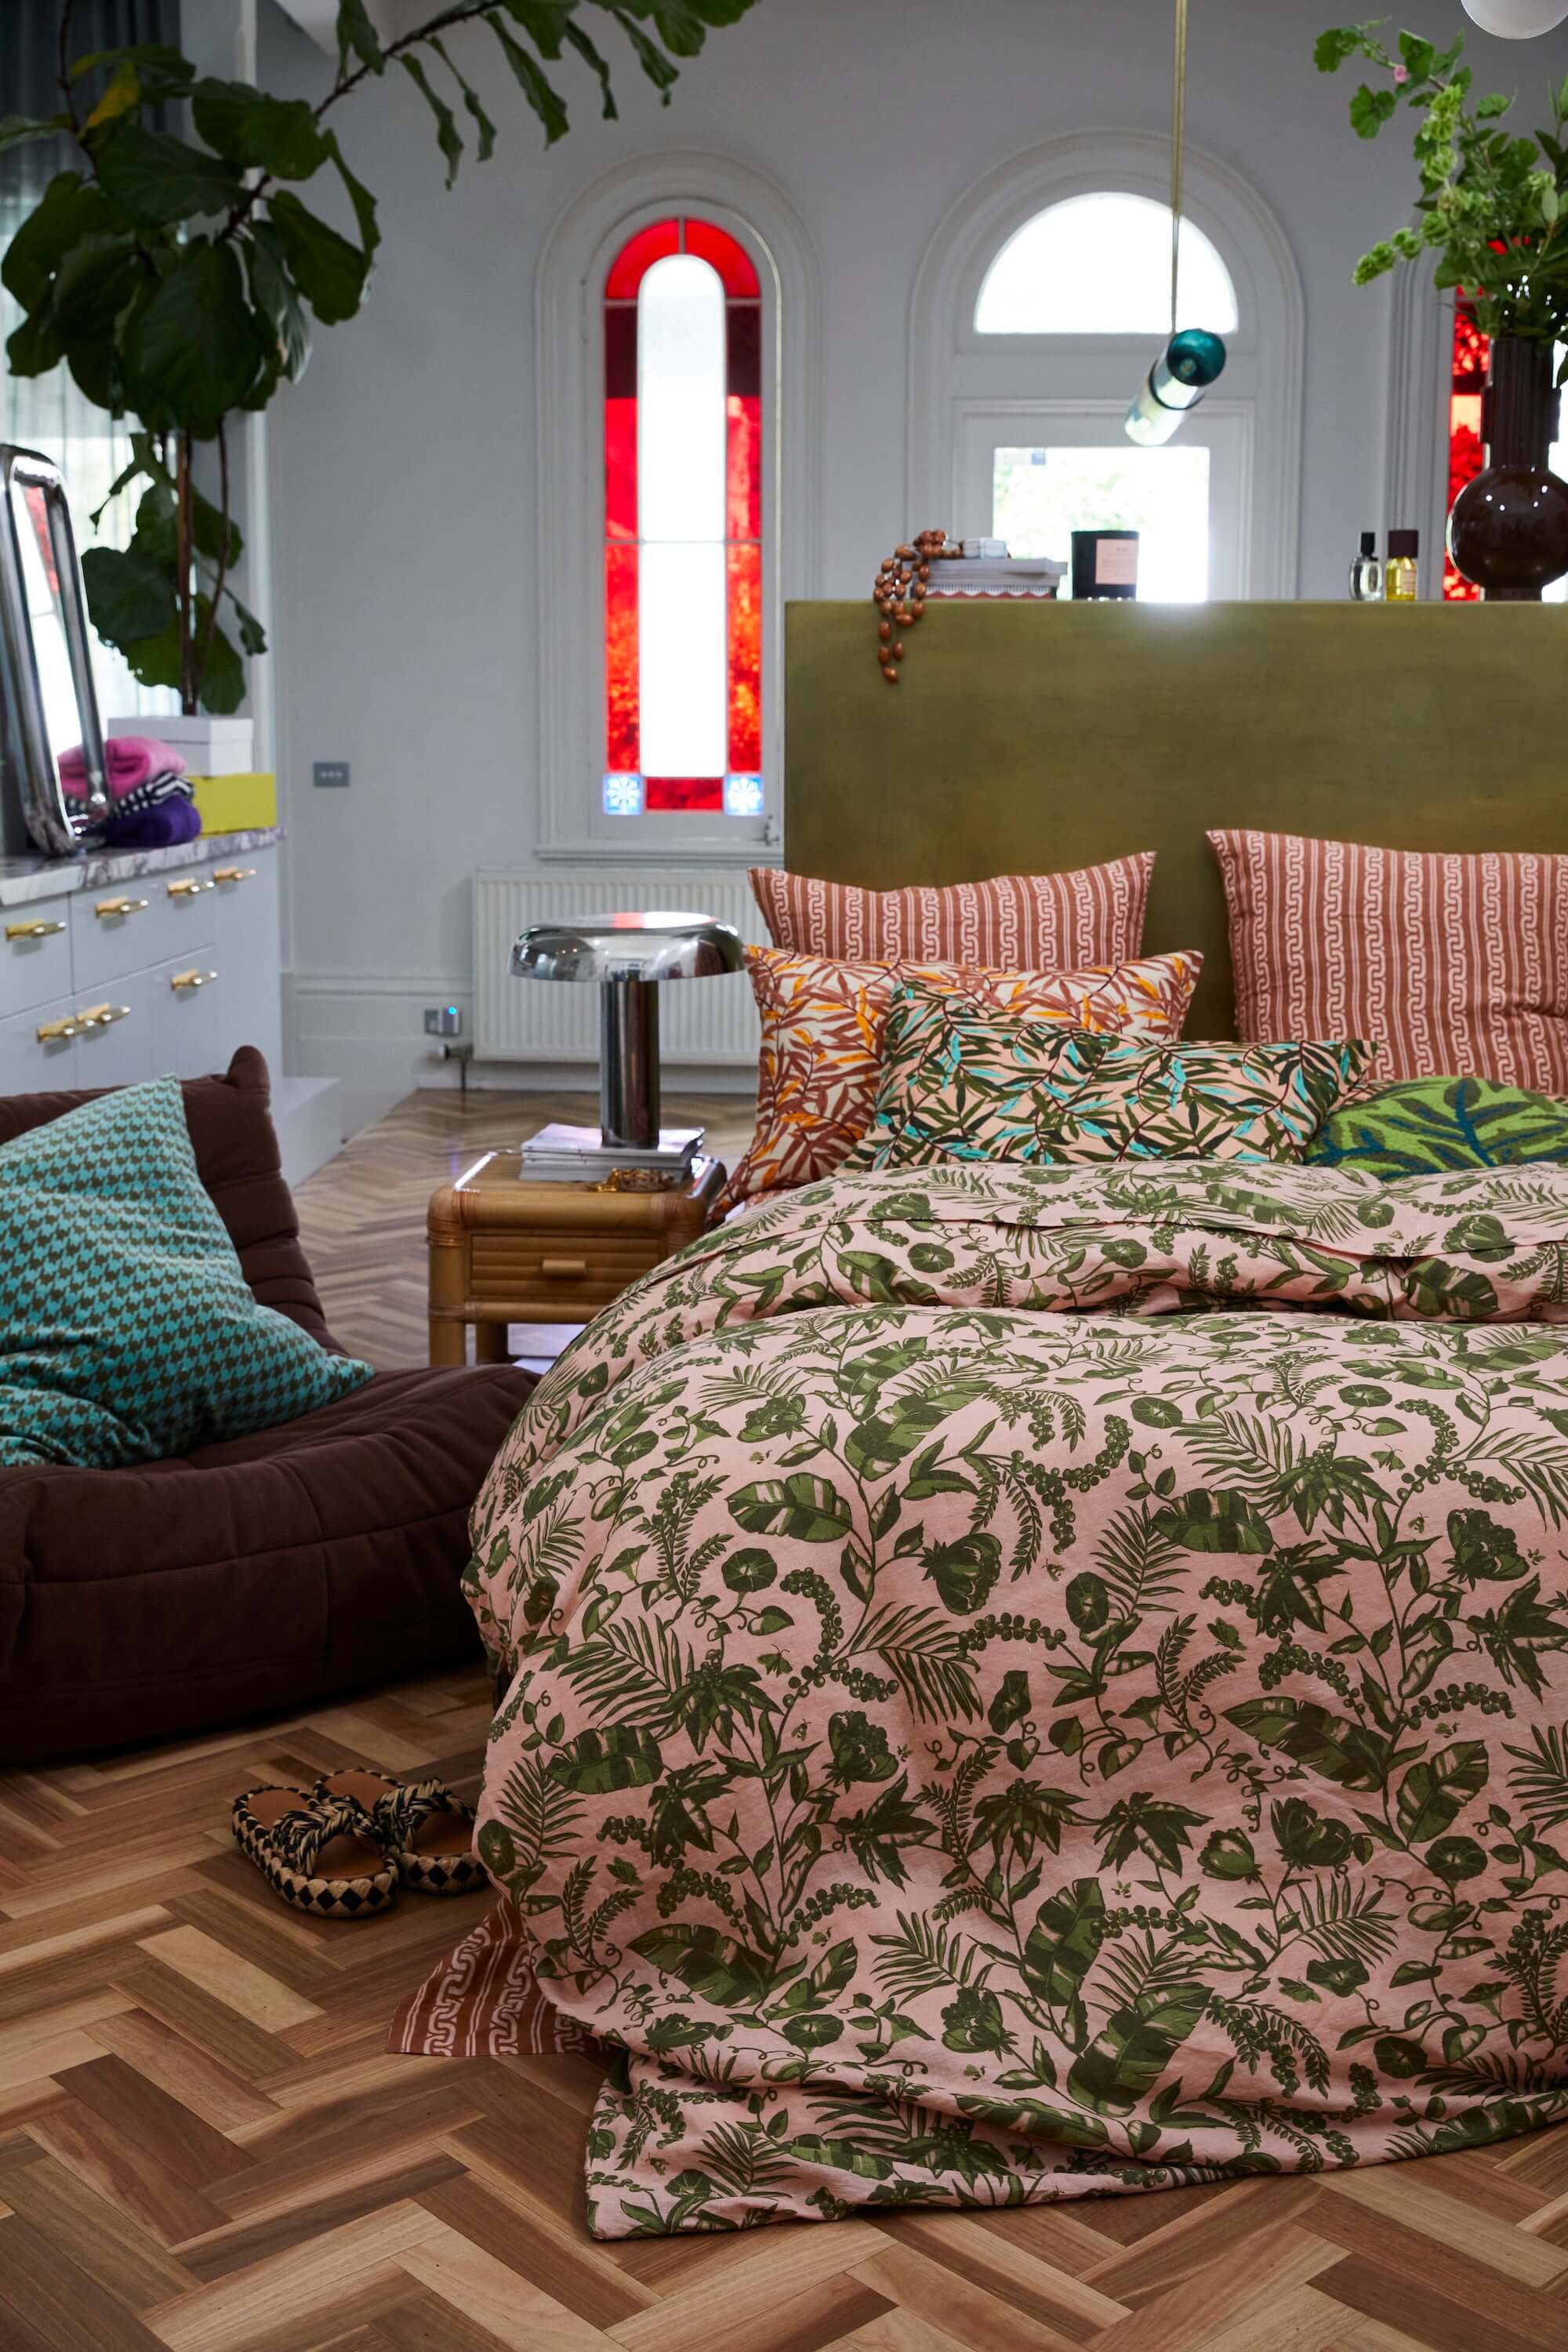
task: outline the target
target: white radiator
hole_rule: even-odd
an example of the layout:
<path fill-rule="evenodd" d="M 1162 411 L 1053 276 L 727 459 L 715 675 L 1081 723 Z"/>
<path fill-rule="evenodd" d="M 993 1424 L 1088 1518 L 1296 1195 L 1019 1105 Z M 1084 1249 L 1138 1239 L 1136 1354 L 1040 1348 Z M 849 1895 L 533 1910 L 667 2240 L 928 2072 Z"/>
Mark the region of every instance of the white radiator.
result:
<path fill-rule="evenodd" d="M 494 867 L 479 869 L 475 879 L 475 1055 L 479 1061 L 597 1063 L 599 992 L 593 987 L 515 981 L 510 974 L 510 951 L 517 936 L 530 925 L 650 904 L 701 911 L 731 924 L 747 942 L 766 943 L 766 930 L 743 872 L 595 871 L 591 874 L 545 873 Z M 667 1065 L 755 1066 L 760 1030 L 749 979 L 739 973 L 662 988 L 659 1007 L 661 1058 Z"/>

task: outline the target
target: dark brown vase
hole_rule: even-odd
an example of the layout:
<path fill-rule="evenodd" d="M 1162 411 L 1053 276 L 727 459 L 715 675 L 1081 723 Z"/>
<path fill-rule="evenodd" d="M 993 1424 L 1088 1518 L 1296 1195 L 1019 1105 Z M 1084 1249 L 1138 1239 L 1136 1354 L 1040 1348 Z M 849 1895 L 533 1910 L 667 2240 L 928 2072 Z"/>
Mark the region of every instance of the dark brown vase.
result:
<path fill-rule="evenodd" d="M 1560 404 L 1551 352 L 1521 338 L 1498 338 L 1492 342 L 1489 379 L 1483 401 L 1482 429 L 1489 464 L 1461 493 L 1448 520 L 1448 550 L 1462 575 L 1482 590 L 1488 601 L 1540 601 L 1543 588 L 1568 572 L 1568 485 L 1549 469 L 1549 454 L 1558 428 Z"/>

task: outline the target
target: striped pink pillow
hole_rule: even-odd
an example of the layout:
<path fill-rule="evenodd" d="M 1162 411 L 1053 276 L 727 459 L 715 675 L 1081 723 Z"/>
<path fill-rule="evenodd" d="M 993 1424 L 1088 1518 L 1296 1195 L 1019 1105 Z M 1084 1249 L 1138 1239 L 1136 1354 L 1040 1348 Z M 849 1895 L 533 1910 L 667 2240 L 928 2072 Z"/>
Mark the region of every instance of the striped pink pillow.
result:
<path fill-rule="evenodd" d="M 1473 1076 L 1568 1097 L 1568 856 L 1529 853 L 1458 854 L 1405 852 L 1252 831 L 1217 831 L 1208 835 L 1220 866 L 1227 900 L 1238 1034 L 1247 1043 L 1358 1036 L 1382 1041 L 1375 1073 L 1380 1086 L 1422 1076 Z"/>
<path fill-rule="evenodd" d="M 976 883 L 879 891 L 817 880 L 773 868 L 751 868 L 750 880 L 774 946 L 795 953 L 856 961 L 942 961 L 974 968 L 1039 971 L 1115 966 L 1139 956 L 1153 853 L 1148 851 L 1087 869 L 1044 876 L 1005 876 Z"/>

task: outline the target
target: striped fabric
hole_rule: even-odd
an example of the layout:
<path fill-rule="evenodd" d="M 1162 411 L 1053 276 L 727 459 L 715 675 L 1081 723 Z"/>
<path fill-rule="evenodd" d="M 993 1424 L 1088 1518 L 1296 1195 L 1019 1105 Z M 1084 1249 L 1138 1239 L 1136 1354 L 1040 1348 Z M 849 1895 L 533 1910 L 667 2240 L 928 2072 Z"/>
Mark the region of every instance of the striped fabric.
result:
<path fill-rule="evenodd" d="M 539 1987 L 521 1916 L 510 1899 L 503 1896 L 480 1922 L 434 1964 L 426 1979 L 400 2005 L 388 2033 L 387 2049 L 401 2054 L 444 2057 L 510 2056 L 591 2051 L 592 2040 L 575 2021 L 559 2014 Z"/>
<path fill-rule="evenodd" d="M 976 883 L 879 891 L 818 880 L 773 868 L 752 868 L 749 877 L 774 946 L 801 954 L 863 961 L 939 961 L 980 968 L 1037 971 L 1114 965 L 1139 956 L 1153 853 L 1148 851 L 1086 869 L 1045 876 L 1005 876 Z"/>
<path fill-rule="evenodd" d="M 1426 1076 L 1471 1076 L 1568 1097 L 1568 856 L 1526 853 L 1448 854 L 1405 852 L 1252 831 L 1217 831 L 1207 835 L 1220 865 L 1227 899 L 1239 1036 L 1249 1042 L 1357 1036 L 1381 1041 L 1375 1076 L 1380 1086 Z"/>

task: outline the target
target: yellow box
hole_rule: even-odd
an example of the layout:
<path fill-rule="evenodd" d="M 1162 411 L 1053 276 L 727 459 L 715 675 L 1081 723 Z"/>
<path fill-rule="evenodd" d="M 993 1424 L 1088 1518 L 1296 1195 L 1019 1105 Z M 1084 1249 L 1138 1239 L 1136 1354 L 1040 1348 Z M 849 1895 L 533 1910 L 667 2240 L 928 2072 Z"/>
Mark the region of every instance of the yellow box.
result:
<path fill-rule="evenodd" d="M 204 834 L 212 835 L 274 827 L 278 824 L 276 778 L 272 772 L 191 777 L 195 803 L 202 814 Z"/>

